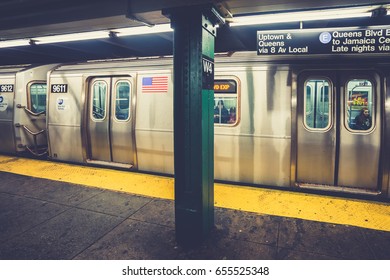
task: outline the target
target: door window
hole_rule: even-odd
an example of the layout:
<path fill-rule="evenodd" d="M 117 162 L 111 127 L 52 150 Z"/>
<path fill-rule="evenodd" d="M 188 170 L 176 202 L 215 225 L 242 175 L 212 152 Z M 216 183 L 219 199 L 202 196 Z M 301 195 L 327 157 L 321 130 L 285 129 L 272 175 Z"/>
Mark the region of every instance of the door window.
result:
<path fill-rule="evenodd" d="M 92 110 L 92 116 L 94 120 L 102 120 L 105 118 L 106 114 L 106 108 L 107 90 L 107 86 L 106 82 L 102 81 L 96 81 L 93 85 L 93 89 Z"/>
<path fill-rule="evenodd" d="M 40 113 L 46 111 L 46 93 L 47 87 L 46 83 L 33 83 L 35 84 L 31 84 L 29 89 L 30 95 L 30 110 L 34 113 Z"/>
<path fill-rule="evenodd" d="M 129 120 L 130 116 L 130 103 L 131 89 L 129 81 L 125 81 L 121 80 L 123 81 L 118 81 L 116 85 L 115 106 L 115 116 L 116 120 L 122 121 L 126 121 Z"/>
<path fill-rule="evenodd" d="M 373 89 L 373 85 L 369 80 L 363 79 L 353 79 L 348 81 L 346 88 L 346 99 L 345 115 L 346 125 L 349 130 L 358 131 L 370 131 L 373 127 L 373 121 L 372 117 L 374 114 Z"/>
<path fill-rule="evenodd" d="M 324 130 L 328 129 L 331 123 L 331 113 L 330 115 L 331 107 L 331 101 L 330 82 L 326 79 L 309 79 L 305 82 L 305 86 L 304 113 L 305 111 L 304 122 L 306 127 L 311 130 Z"/>

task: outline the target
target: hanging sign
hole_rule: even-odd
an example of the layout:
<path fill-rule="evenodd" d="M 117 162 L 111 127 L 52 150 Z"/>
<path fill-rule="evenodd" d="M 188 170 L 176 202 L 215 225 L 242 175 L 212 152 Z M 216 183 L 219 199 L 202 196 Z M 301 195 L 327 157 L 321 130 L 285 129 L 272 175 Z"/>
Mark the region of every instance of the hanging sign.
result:
<path fill-rule="evenodd" d="M 390 53 L 390 26 L 384 27 L 361 29 L 321 29 L 311 30 L 307 29 L 297 30 L 273 31 L 257 31 L 257 55 L 293 55 L 326 54 L 363 54 L 386 53 Z"/>

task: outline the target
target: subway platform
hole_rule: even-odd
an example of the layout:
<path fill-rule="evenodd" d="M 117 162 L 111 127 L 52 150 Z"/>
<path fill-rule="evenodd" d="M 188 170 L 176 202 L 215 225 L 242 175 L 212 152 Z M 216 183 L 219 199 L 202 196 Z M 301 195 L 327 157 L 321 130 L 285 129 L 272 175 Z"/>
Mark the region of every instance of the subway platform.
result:
<path fill-rule="evenodd" d="M 208 238 L 198 249 L 184 249 L 176 243 L 173 194 L 173 178 L 123 171 L 73 165 L 8 156 L 0 156 L 0 260 L 9 260 L 189 260 L 196 259 L 219 260 L 339 260 L 357 260 L 390 259 L 390 203 L 328 196 L 223 184 L 215 184 L 215 227 Z"/>

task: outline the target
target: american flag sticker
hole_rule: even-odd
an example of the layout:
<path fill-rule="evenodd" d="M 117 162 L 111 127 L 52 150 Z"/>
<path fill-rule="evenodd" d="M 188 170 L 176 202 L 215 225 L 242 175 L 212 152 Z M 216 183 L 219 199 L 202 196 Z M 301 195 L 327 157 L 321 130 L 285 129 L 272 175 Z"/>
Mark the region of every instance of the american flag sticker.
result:
<path fill-rule="evenodd" d="M 142 92 L 145 93 L 167 93 L 168 89 L 168 76 L 155 76 L 151 77 L 143 77 L 142 80 Z"/>

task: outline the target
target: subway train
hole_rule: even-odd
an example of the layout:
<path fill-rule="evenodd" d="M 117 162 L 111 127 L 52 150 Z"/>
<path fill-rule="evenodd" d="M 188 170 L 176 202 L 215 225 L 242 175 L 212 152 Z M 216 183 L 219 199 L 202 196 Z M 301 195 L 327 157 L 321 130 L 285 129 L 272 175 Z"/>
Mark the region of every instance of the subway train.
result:
<path fill-rule="evenodd" d="M 302 188 L 333 192 L 345 192 L 389 198 L 390 80 L 390 66 L 382 56 L 372 58 L 361 55 L 343 59 L 323 56 L 302 56 L 285 59 L 265 59 L 253 52 L 240 52 L 227 55 L 215 55 L 215 103 L 214 122 L 215 126 L 214 165 L 216 179 L 224 181 L 284 188 L 288 190 Z M 78 63 L 36 66 L 27 65 L 0 67 L 0 152 L 11 154 L 28 152 L 40 156 L 46 154 L 51 160 L 104 166 L 167 174 L 174 174 L 173 111 L 173 57 L 158 57 L 92 61 Z"/>

